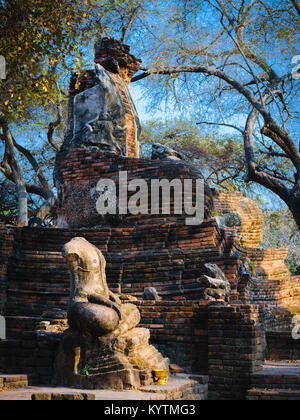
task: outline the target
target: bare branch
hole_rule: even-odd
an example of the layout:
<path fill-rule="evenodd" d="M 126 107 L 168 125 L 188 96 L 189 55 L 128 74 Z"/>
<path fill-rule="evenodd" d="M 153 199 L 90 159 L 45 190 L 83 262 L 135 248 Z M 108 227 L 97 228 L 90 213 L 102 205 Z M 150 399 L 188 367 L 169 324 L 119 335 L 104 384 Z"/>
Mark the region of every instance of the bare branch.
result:
<path fill-rule="evenodd" d="M 272 191 L 276 194 L 280 196 L 288 204 L 291 197 L 290 196 L 290 192 L 286 186 L 275 177 L 262 171 L 258 166 L 255 160 L 253 136 L 254 128 L 256 122 L 259 114 L 259 112 L 254 108 L 249 115 L 247 121 L 244 133 L 244 142 L 245 154 L 247 165 L 248 172 L 247 181 L 253 181 L 267 188 Z"/>
<path fill-rule="evenodd" d="M 132 81 L 140 80 L 153 74 L 167 75 L 171 75 L 183 72 L 188 73 L 201 73 L 216 77 L 223 80 L 231 86 L 238 92 L 245 97 L 255 110 L 261 114 L 265 122 L 265 126 L 276 134 L 274 138 L 279 147 L 283 149 L 285 153 L 289 156 L 297 170 L 300 174 L 300 153 L 292 140 L 287 133 L 278 126 L 266 108 L 263 99 L 263 103 L 257 100 L 250 90 L 246 88 L 243 84 L 234 79 L 226 73 L 211 66 L 195 65 L 197 66 L 174 66 L 148 69 L 143 75 L 138 76 Z"/>
<path fill-rule="evenodd" d="M 300 17 L 300 1 L 298 0 L 291 0 L 292 3 L 297 11 Z"/>
<path fill-rule="evenodd" d="M 232 128 L 238 131 L 243 135 L 243 130 L 236 126 L 231 124 L 223 123 L 206 122 L 199 122 L 195 124 L 200 125 L 206 124 L 205 125 L 223 126 L 227 127 Z"/>
<path fill-rule="evenodd" d="M 23 226 L 28 224 L 28 200 L 26 187 L 25 183 L 20 166 L 16 157 L 14 145 L 13 138 L 6 120 L 0 117 L 0 123 L 2 128 L 5 144 L 4 165 L 1 166 L 1 171 L 4 166 L 4 173 L 9 171 L 8 164 L 11 169 L 11 177 L 16 186 L 16 188 L 18 199 L 18 224 Z"/>

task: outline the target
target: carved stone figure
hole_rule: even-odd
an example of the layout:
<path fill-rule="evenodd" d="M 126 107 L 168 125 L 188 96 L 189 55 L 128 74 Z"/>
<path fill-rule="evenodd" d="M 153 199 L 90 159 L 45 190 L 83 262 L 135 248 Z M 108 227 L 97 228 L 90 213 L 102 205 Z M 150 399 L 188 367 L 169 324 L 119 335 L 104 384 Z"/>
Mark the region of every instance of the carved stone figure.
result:
<path fill-rule="evenodd" d="M 220 216 L 220 224 L 221 226 L 226 228 L 227 227 L 231 228 L 238 227 L 242 226 L 243 221 L 241 216 L 236 212 L 229 212 L 231 213 L 227 213 Z"/>
<path fill-rule="evenodd" d="M 136 305 L 129 303 L 122 304 L 118 296 L 110 291 L 107 284 L 105 270 L 106 262 L 100 250 L 83 238 L 75 238 L 64 246 L 63 254 L 67 261 L 71 272 L 71 288 L 68 315 L 69 328 L 63 334 L 59 350 L 55 363 L 55 373 L 53 384 L 89 389 L 136 389 L 145 385 L 153 384 L 153 369 L 169 369 L 169 360 L 164 358 L 154 347 L 149 344 L 150 334 L 149 330 L 142 328 L 136 328 L 140 321 L 140 314 Z"/>
<path fill-rule="evenodd" d="M 69 91 L 68 121 L 67 130 L 62 147 L 57 154 L 54 175 L 54 180 L 58 190 L 61 183 L 61 171 L 70 149 L 95 146 L 103 151 L 115 153 L 122 156 L 139 157 L 139 139 L 141 132 L 141 126 L 134 103 L 128 88 L 131 78 L 139 69 L 141 61 L 129 53 L 131 48 L 112 38 L 104 38 L 97 41 L 95 45 L 95 70 L 87 70 L 79 74 L 72 74 Z"/>
<path fill-rule="evenodd" d="M 158 301 L 163 299 L 159 296 L 157 291 L 156 288 L 152 287 L 146 287 L 143 294 L 143 300 Z"/>
<path fill-rule="evenodd" d="M 74 123 L 73 136 L 71 143 L 74 147 L 89 146 L 96 146 L 106 151 L 111 151 L 123 155 L 126 153 L 126 111 L 123 104 L 120 92 L 118 88 L 108 72 L 98 63 L 95 68 L 95 86 L 76 95 L 74 99 Z"/>
<path fill-rule="evenodd" d="M 109 290 L 106 280 L 106 276 L 105 272 L 106 262 L 100 250 L 83 238 L 75 238 L 64 246 L 63 250 L 63 254 L 67 261 L 71 272 L 71 291 L 68 315 L 68 319 L 70 327 L 79 331 L 88 336 L 99 337 L 113 332 L 118 335 L 136 327 L 140 321 L 140 315 L 137 307 L 131 304 L 122 305 L 120 299 Z"/>
<path fill-rule="evenodd" d="M 152 155 L 151 160 L 164 159 L 181 160 L 183 159 L 182 155 L 173 149 L 167 146 L 163 145 L 159 143 L 154 143 L 152 146 Z"/>
<path fill-rule="evenodd" d="M 231 288 L 230 284 L 227 280 L 222 270 L 215 264 L 208 263 L 203 266 L 199 280 L 200 287 L 203 289 L 203 298 L 207 300 L 223 300 L 229 302 L 230 300 Z"/>

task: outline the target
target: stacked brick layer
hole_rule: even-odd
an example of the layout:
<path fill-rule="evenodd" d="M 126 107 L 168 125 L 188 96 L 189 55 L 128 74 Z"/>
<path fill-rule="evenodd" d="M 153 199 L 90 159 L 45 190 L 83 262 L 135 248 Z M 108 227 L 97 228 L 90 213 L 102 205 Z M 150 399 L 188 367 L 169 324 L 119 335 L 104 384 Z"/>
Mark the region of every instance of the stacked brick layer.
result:
<path fill-rule="evenodd" d="M 208 368 L 208 310 L 209 302 L 205 301 L 169 302 L 150 302 L 145 301 L 136 303 L 140 311 L 142 320 L 140 325 L 151 330 L 151 340 L 159 350 L 163 354 L 188 372 L 194 372 L 207 374 Z"/>
<path fill-rule="evenodd" d="M 208 323 L 208 351 L 209 379 L 209 399 L 240 400 L 245 399 L 247 391 L 250 387 L 252 374 L 261 369 L 263 357 L 262 335 L 259 327 L 258 314 L 258 307 L 253 305 L 215 306 L 213 305 L 209 307 Z"/>
<path fill-rule="evenodd" d="M 150 214 L 151 208 L 151 181 L 155 179 L 172 181 L 178 179 L 182 181 L 186 179 L 196 180 L 204 178 L 200 172 L 194 167 L 182 161 L 164 160 L 149 160 L 126 158 L 110 153 L 101 152 L 96 148 L 88 148 L 86 149 L 72 149 L 61 166 L 62 184 L 59 194 L 60 202 L 57 212 L 61 219 L 67 222 L 68 226 L 75 228 L 101 225 L 110 226 L 134 226 L 140 224 L 155 224 L 185 221 L 188 216 L 185 211 L 184 202 L 184 197 L 182 193 L 182 215 L 174 214 L 174 195 L 171 191 L 170 204 L 170 212 L 162 213 L 162 202 L 160 198 L 159 214 Z M 148 193 L 139 210 L 144 214 L 131 215 L 129 211 L 126 215 L 113 215 L 101 216 L 97 211 L 96 203 L 98 198 L 95 190 L 98 182 L 102 179 L 109 179 L 115 181 L 117 200 L 119 202 L 119 172 L 126 172 L 128 176 L 128 183 L 133 180 L 142 179 L 147 183 Z M 205 210 L 204 215 L 205 219 L 212 217 L 214 204 L 210 188 L 205 184 L 204 206 Z M 120 201 L 123 206 L 127 205 L 131 197 L 135 195 L 136 191 L 128 192 L 128 198 L 126 202 Z M 197 204 L 195 187 L 193 193 L 193 205 Z M 121 180 L 124 190 L 129 186 Z"/>
<path fill-rule="evenodd" d="M 14 232 L 5 228 L 0 227 L 0 314 L 2 314 L 4 310 L 4 306 L 6 301 L 7 285 L 7 275 L 8 259 L 12 252 L 14 244 Z"/>
<path fill-rule="evenodd" d="M 28 386 L 28 379 L 27 375 L 0 375 L 0 391 L 4 389 L 9 390 L 26 387 Z"/>
<path fill-rule="evenodd" d="M 246 246 L 250 248 L 258 248 L 260 244 L 262 230 L 264 222 L 264 217 L 262 212 L 254 201 L 248 198 L 245 198 L 241 192 L 237 191 L 224 192 L 224 191 L 219 193 L 218 197 L 215 198 L 215 206 L 218 213 L 220 215 L 232 212 L 236 212 L 239 213 L 243 221 L 242 226 L 237 228 L 239 238 L 243 236 L 246 240 Z"/>
<path fill-rule="evenodd" d="M 254 388 L 249 391 L 247 396 L 247 400 L 250 401 L 299 401 L 300 399 L 300 391 L 298 390 L 272 389 L 274 390 L 260 389 L 256 389 Z"/>
<path fill-rule="evenodd" d="M 165 300 L 197 299 L 200 266 L 206 262 L 218 263 L 234 286 L 237 272 L 237 257 L 224 254 L 226 243 L 225 239 L 218 229 L 214 220 L 210 220 L 197 227 L 188 227 L 183 224 L 161 225 L 151 229 L 147 226 L 136 228 L 84 230 L 75 231 L 47 229 L 15 229 L 14 248 L 7 262 L 7 278 L 4 290 L 6 298 L 4 313 L 7 319 L 8 337 L 17 337 L 20 331 L 32 329 L 41 315 L 46 311 L 57 310 L 66 311 L 69 295 L 69 275 L 68 268 L 61 254 L 62 246 L 75 236 L 82 236 L 102 250 L 107 261 L 107 279 L 110 287 L 116 291 L 120 282 L 124 293 L 141 297 L 145 287 L 154 286 Z"/>
<path fill-rule="evenodd" d="M 46 384 L 50 385 L 54 374 L 54 363 L 60 340 L 60 335 L 55 333 L 51 334 L 39 333 L 35 331 L 27 331 L 19 334 L 19 339 L 0 341 L 0 372 L 14 374 L 18 374 L 21 372 L 27 375 L 30 383 L 42 384 Z"/>
<path fill-rule="evenodd" d="M 250 400 L 300 400 L 300 364 L 267 363 L 263 368 L 262 372 L 252 375 L 251 382 L 251 388 L 248 392 L 247 399 Z"/>

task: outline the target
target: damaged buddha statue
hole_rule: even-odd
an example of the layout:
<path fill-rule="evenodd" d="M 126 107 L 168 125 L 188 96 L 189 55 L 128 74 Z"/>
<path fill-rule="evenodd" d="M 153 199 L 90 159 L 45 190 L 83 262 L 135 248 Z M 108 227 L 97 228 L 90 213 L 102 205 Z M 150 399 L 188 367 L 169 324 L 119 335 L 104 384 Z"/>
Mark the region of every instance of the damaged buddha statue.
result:
<path fill-rule="evenodd" d="M 63 335 L 55 366 L 55 384 L 80 387 L 88 389 L 137 389 L 142 386 L 153 383 L 153 369 L 168 369 L 169 361 L 162 356 L 149 342 L 150 334 L 149 330 L 142 328 L 136 328 L 140 321 L 140 314 L 137 306 L 131 303 L 122 304 L 120 298 L 109 290 L 106 280 L 105 268 L 107 263 L 100 250 L 83 238 L 75 238 L 64 246 L 63 255 L 67 262 L 71 273 L 71 288 L 68 315 L 69 328 Z M 86 372 L 87 365 L 90 369 L 88 376 Z"/>
<path fill-rule="evenodd" d="M 84 238 L 75 238 L 65 245 L 63 251 L 63 255 L 67 261 L 70 269 L 72 279 L 71 284 L 71 292 L 68 315 L 68 319 L 70 327 L 76 329 L 86 335 L 93 337 L 98 337 L 107 334 L 112 334 L 118 336 L 137 326 L 140 321 L 140 313 L 136 306 L 132 304 L 128 304 L 122 305 L 119 297 L 110 291 L 107 284 L 105 270 L 106 262 L 100 250 L 91 244 Z"/>

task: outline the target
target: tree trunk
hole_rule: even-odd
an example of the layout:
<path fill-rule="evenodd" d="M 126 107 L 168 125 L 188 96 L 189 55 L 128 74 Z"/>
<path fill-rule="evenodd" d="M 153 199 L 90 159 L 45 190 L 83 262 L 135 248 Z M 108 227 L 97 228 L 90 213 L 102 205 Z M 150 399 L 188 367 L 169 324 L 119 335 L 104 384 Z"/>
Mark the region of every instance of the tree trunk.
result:
<path fill-rule="evenodd" d="M 24 182 L 25 181 L 20 180 L 20 183 L 18 180 L 16 183 L 16 188 L 18 199 L 18 226 L 27 226 L 28 224 L 28 199 L 26 186 Z"/>
<path fill-rule="evenodd" d="M 22 172 L 17 159 L 15 151 L 13 138 L 8 125 L 5 120 L 1 120 L 1 122 L 5 144 L 5 151 L 4 158 L 2 163 L 5 166 L 9 165 L 11 169 L 12 179 L 16 186 L 16 190 L 18 199 L 18 226 L 28 226 L 28 199 L 27 192 L 26 183 L 23 177 Z"/>
<path fill-rule="evenodd" d="M 297 225 L 300 231 L 300 197 L 296 197 L 298 198 L 294 198 L 292 202 L 289 206 L 290 209 L 292 213 Z"/>

